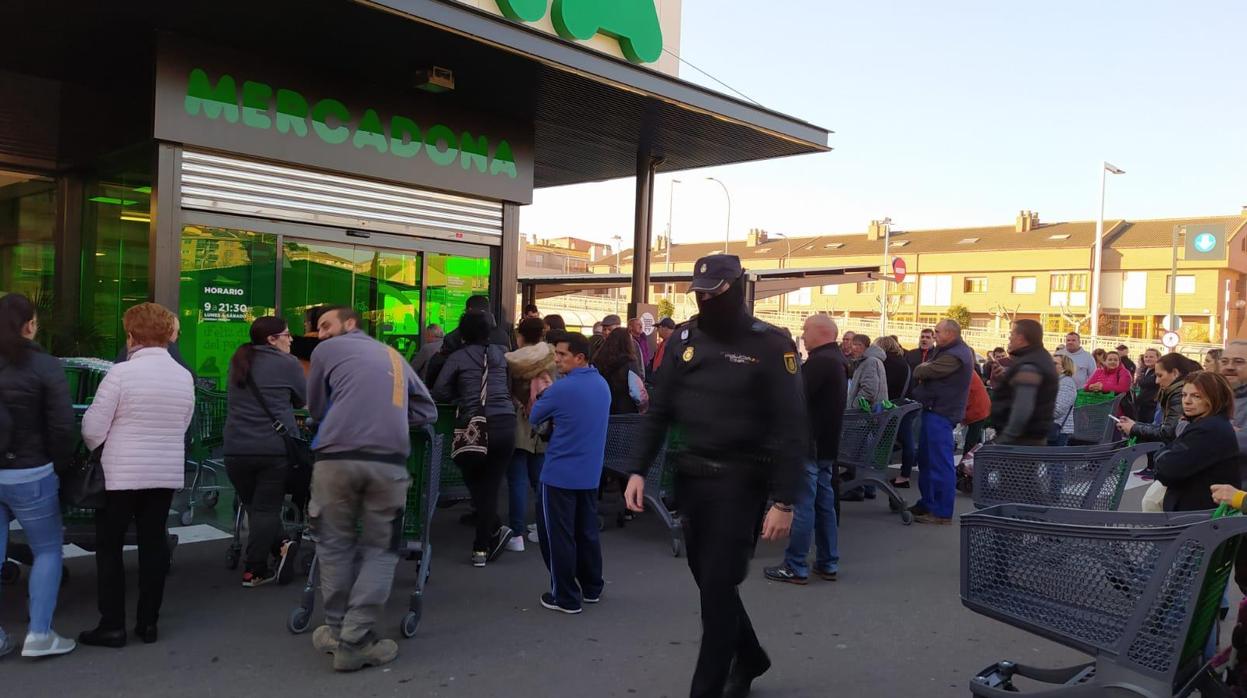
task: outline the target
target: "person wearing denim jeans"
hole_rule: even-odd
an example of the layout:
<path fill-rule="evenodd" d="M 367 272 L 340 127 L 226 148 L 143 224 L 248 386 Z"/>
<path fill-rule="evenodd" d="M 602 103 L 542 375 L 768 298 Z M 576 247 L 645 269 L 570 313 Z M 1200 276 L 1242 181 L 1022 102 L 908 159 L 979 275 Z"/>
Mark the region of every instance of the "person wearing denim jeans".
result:
<path fill-rule="evenodd" d="M 835 580 L 838 572 L 837 511 L 839 481 L 835 463 L 846 404 L 847 389 L 843 355 L 836 343 L 838 328 L 828 316 L 816 315 L 806 319 L 802 336 L 810 354 L 801 371 L 810 424 L 812 455 L 806 462 L 803 479 L 793 505 L 793 523 L 783 565 L 764 568 L 764 574 L 769 580 L 797 584 L 807 584 L 810 571 L 807 559 L 812 541 L 816 546 L 814 573 L 826 580 Z"/>
<path fill-rule="evenodd" d="M 77 440 L 68 384 L 61 362 L 45 352 L 33 341 L 39 328 L 34 304 L 21 293 L 9 293 L 0 298 L 0 408 L 4 420 L 0 457 L 0 561 L 6 560 L 11 521 L 19 521 L 33 559 L 29 583 L 29 625 L 21 655 L 34 658 L 64 654 L 76 648 L 73 640 L 59 636 L 50 628 L 62 575 L 62 522 L 60 509 L 58 472 L 69 466 Z M 0 628 L 0 657 L 16 649 L 16 642 Z"/>
<path fill-rule="evenodd" d="M 899 476 L 890 482 L 894 487 L 909 488 L 912 471 L 917 464 L 918 444 L 919 412 L 910 412 L 903 417 L 899 428 L 902 447 L 902 462 Z M 935 351 L 934 329 L 923 329 L 920 334 L 919 347 L 906 352 L 904 358 L 911 371 L 911 378 L 906 398 L 912 398 L 917 382 L 912 376 L 917 367 L 934 357 Z"/>

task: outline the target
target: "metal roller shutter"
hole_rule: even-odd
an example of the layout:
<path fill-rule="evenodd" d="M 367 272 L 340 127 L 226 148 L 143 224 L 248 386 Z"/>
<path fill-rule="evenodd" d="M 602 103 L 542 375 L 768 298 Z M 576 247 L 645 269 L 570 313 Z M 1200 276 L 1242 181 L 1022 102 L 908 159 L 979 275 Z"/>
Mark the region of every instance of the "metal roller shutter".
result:
<path fill-rule="evenodd" d="M 420 236 L 467 240 L 496 244 L 501 241 L 502 207 L 501 203 L 337 175 L 328 174 L 207 153 L 185 150 L 182 155 L 180 201 L 183 208 L 240 214 L 267 218 Z"/>

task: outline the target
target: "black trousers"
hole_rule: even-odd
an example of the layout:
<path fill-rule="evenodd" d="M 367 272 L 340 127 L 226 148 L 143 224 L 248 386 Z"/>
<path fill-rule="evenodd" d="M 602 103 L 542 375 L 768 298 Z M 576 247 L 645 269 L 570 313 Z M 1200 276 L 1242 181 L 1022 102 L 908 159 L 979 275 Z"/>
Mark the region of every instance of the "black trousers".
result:
<path fill-rule="evenodd" d="M 598 489 L 577 490 L 561 488 L 540 483 L 537 516 L 539 540 L 542 556 L 551 575 L 551 592 L 557 604 L 565 608 L 580 608 L 584 596 L 599 598 L 604 587 L 597 502 Z"/>
<path fill-rule="evenodd" d="M 766 500 L 765 484 L 738 477 L 693 477 L 678 475 L 676 482 L 689 567 L 699 588 L 703 631 L 699 655 L 690 694 L 694 698 L 721 697 L 734 659 L 744 667 L 756 666 L 764 661 L 765 655 L 739 596 L 738 587 L 746 577 L 749 561 L 755 547 Z"/>
<path fill-rule="evenodd" d="M 501 525 L 499 514 L 499 489 L 511 461 L 515 447 L 516 425 L 514 414 L 509 416 L 488 418 L 488 451 L 484 458 L 468 458 L 456 462 L 461 470 L 476 513 L 476 531 L 473 544 L 473 551 L 489 550 L 493 536 Z"/>
<path fill-rule="evenodd" d="M 226 456 L 225 461 L 226 472 L 248 514 L 249 534 L 246 550 L 246 570 L 262 575 L 267 573 L 270 558 L 276 550 L 282 535 L 281 513 L 285 495 L 287 474 L 287 458 L 283 456 Z"/>
<path fill-rule="evenodd" d="M 167 523 L 173 493 L 172 489 L 108 490 L 104 508 L 96 510 L 95 518 L 98 603 L 101 616 L 100 627 L 109 630 L 125 629 L 126 586 L 123 552 L 126 535 L 132 520 L 135 524 L 139 559 L 139 594 L 136 624 L 142 626 L 157 624 L 170 558 Z"/>

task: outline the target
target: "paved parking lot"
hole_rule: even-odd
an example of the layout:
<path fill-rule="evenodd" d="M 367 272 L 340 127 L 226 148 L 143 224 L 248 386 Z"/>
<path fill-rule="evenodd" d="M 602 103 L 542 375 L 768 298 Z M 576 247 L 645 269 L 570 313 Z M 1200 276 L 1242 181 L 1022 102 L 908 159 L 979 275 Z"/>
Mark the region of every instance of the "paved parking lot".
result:
<path fill-rule="evenodd" d="M 652 516 L 643 517 L 622 530 L 607 529 L 603 541 L 608 586 L 602 603 L 575 617 L 542 610 L 536 600 L 548 583 L 535 545 L 522 553 L 507 553 L 487 569 L 474 569 L 466 562 L 471 530 L 457 523 L 462 506 L 439 512 L 434 525 L 433 572 L 417 637 L 400 641 L 401 657 L 393 665 L 352 675 L 334 675 L 328 658 L 312 651 L 309 635 L 292 636 L 284 624 L 299 595 L 296 587 L 242 589 L 237 574 L 224 569 L 225 540 L 208 540 L 181 546 L 176 553 L 157 645 L 132 644 L 123 650 L 82 648 L 67 657 L 35 662 L 12 656 L 0 661 L 0 679 L 8 696 L 299 694 L 309 696 L 627 696 L 686 696 L 699 638 L 698 599 L 683 559 L 672 558 L 665 533 Z M 966 696 L 969 676 L 1003 657 L 1050 665 L 1078 661 L 1078 654 L 964 610 L 959 601 L 958 527 L 902 526 L 883 501 L 844 504 L 841 579 L 799 587 L 765 582 L 760 569 L 781 557 L 778 544 L 762 544 L 742 592 L 775 668 L 755 685 L 757 696 Z M 64 588 L 55 626 L 66 635 L 91 626 L 96 619 L 93 563 L 89 556 L 68 561 L 71 578 Z M 416 567 L 402 564 L 382 634 L 396 638 Z M 24 583 L 2 590 L 0 621 L 11 633 L 24 629 Z M 1122 509 L 1137 508 L 1141 488 L 1129 491 Z M 958 510 L 970 508 L 963 496 Z"/>

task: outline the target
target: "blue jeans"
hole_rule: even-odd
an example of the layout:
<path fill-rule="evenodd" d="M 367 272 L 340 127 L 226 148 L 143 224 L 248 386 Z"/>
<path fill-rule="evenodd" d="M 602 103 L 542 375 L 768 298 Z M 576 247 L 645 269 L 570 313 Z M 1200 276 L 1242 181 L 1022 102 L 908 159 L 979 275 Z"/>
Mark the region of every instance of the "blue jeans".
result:
<path fill-rule="evenodd" d="M 7 548 L 10 523 L 14 518 L 20 523 L 34 557 L 29 583 L 29 633 L 46 633 L 50 631 L 52 617 L 55 610 L 62 574 L 62 554 L 63 536 L 61 511 L 58 495 L 60 482 L 54 472 L 36 481 L 22 484 L 0 484 L 0 560 L 4 559 Z"/>
<path fill-rule="evenodd" d="M 913 411 L 904 416 L 899 427 L 902 449 L 902 463 L 900 471 L 900 477 L 909 478 L 914 467 L 917 463 L 917 421 L 920 411 Z"/>
<path fill-rule="evenodd" d="M 529 489 L 536 490 L 544 461 L 544 454 L 534 454 L 524 450 L 515 449 L 507 474 L 509 497 L 509 526 L 516 535 L 524 535 L 526 531 L 526 523 Z"/>
<path fill-rule="evenodd" d="M 920 472 L 919 483 L 921 498 L 918 505 L 937 517 L 948 518 L 953 517 L 956 492 L 956 476 L 954 464 L 955 442 L 953 436 L 954 425 L 948 418 L 925 409 L 922 413 L 918 455 Z"/>
<path fill-rule="evenodd" d="M 822 572 L 837 572 L 839 563 L 837 521 L 835 508 L 836 496 L 832 481 L 835 466 L 833 461 L 808 461 L 805 467 L 805 475 L 794 506 L 794 513 L 789 542 L 785 552 L 785 564 L 801 577 L 807 577 L 809 573 L 807 558 L 812 542 L 816 545 L 815 569 Z"/>

